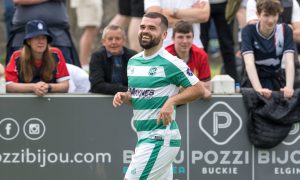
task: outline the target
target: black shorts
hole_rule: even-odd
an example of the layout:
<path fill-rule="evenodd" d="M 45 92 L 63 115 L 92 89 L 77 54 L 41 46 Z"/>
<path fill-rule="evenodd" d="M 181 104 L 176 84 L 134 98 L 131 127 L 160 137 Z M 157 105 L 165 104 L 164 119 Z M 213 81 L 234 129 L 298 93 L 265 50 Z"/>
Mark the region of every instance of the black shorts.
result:
<path fill-rule="evenodd" d="M 144 14 L 144 0 L 119 0 L 119 12 L 121 15 L 133 17 L 142 17 Z"/>

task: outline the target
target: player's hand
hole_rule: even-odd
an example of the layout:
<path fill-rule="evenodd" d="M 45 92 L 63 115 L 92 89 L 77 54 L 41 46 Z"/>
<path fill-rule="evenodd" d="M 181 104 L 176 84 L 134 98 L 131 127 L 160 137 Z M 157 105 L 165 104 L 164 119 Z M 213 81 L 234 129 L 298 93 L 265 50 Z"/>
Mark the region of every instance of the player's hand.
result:
<path fill-rule="evenodd" d="M 289 88 L 285 86 L 285 87 L 280 89 L 281 92 L 283 92 L 285 98 L 291 98 L 292 97 L 294 93 L 294 89 Z"/>
<path fill-rule="evenodd" d="M 121 106 L 124 102 L 128 104 L 130 103 L 131 96 L 129 92 L 119 92 L 115 94 L 113 101 L 113 106 L 116 107 Z"/>
<path fill-rule="evenodd" d="M 173 103 L 171 103 L 168 101 L 167 100 L 161 109 L 158 115 L 157 120 L 157 124 L 159 124 L 162 119 L 163 125 L 169 125 L 172 121 L 172 114 L 174 110 L 174 108 Z"/>
<path fill-rule="evenodd" d="M 212 93 L 208 90 L 205 88 L 204 87 L 204 92 L 203 99 L 206 100 L 210 100 L 212 96 Z"/>

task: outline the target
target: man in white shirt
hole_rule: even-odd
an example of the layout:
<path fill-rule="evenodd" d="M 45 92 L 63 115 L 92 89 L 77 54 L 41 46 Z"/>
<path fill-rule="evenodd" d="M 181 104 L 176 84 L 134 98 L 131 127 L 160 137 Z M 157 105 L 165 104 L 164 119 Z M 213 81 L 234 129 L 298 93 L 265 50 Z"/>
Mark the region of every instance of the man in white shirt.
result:
<path fill-rule="evenodd" d="M 202 43 L 200 39 L 200 28 L 199 24 L 207 21 L 209 17 L 210 13 L 210 6 L 208 0 L 176 0 L 145 0 L 144 2 L 145 12 L 157 12 L 161 13 L 166 16 L 169 22 L 169 27 L 167 31 L 168 35 L 164 41 L 164 47 L 168 46 L 168 45 L 172 44 L 172 36 L 173 32 L 172 27 L 178 20 L 182 20 L 189 21 L 193 23 L 194 34 L 194 38 L 193 43 L 197 45 L 197 46 L 201 48 L 203 47 Z"/>

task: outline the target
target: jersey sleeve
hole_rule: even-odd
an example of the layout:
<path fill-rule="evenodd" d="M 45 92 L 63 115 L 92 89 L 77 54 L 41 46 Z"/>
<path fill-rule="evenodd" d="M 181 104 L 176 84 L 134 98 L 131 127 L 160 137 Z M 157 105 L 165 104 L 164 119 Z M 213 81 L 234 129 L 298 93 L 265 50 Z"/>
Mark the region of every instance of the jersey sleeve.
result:
<path fill-rule="evenodd" d="M 57 64 L 56 75 L 55 74 L 57 82 L 61 82 L 67 80 L 69 80 L 70 79 L 68 70 L 66 65 L 64 56 L 63 56 L 61 51 L 58 49 L 56 49 L 55 52 L 55 54 L 56 52 L 59 58 L 59 60 Z"/>
<path fill-rule="evenodd" d="M 283 51 L 284 53 L 287 52 L 293 52 L 295 51 L 293 38 L 293 34 L 292 30 L 287 24 L 283 24 L 284 26 L 284 47 Z"/>
<path fill-rule="evenodd" d="M 173 65 L 169 67 L 168 68 L 167 70 L 168 76 L 171 82 L 177 86 L 181 86 L 185 88 L 186 88 L 195 84 L 200 80 L 195 76 L 191 70 L 187 65 L 187 64 L 182 61 L 182 60 L 175 57 L 174 60 L 171 61 Z"/>
<path fill-rule="evenodd" d="M 254 31 L 252 31 L 252 26 L 256 26 L 254 25 L 248 25 L 242 30 L 242 34 L 241 51 L 242 55 L 249 53 L 253 53 L 252 38 Z"/>
<path fill-rule="evenodd" d="M 11 83 L 13 82 L 17 83 L 19 82 L 17 69 L 16 65 L 16 61 L 17 55 L 15 52 L 11 57 L 9 62 L 6 67 L 6 73 L 5 71 L 6 75 L 5 73 L 6 81 L 7 83 Z"/>

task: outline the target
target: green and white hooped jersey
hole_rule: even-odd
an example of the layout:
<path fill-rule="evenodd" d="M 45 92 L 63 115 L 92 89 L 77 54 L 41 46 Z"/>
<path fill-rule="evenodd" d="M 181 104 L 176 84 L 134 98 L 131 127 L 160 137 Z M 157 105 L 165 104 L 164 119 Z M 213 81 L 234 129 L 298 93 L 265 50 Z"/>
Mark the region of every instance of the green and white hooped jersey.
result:
<path fill-rule="evenodd" d="M 144 53 L 142 52 L 134 56 L 129 60 L 127 70 L 129 91 L 131 92 L 132 98 L 133 113 L 132 124 L 133 129 L 137 132 L 138 139 L 138 143 L 149 142 L 153 140 L 163 140 L 165 145 L 176 146 L 180 146 L 181 140 L 181 136 L 175 119 L 176 111 L 172 115 L 172 123 L 165 127 L 162 122 L 157 125 L 156 120 L 161 108 L 169 97 L 178 94 L 180 85 L 185 88 L 196 84 L 199 80 L 182 60 L 172 55 L 162 48 L 155 54 L 149 57 L 144 57 Z"/>

